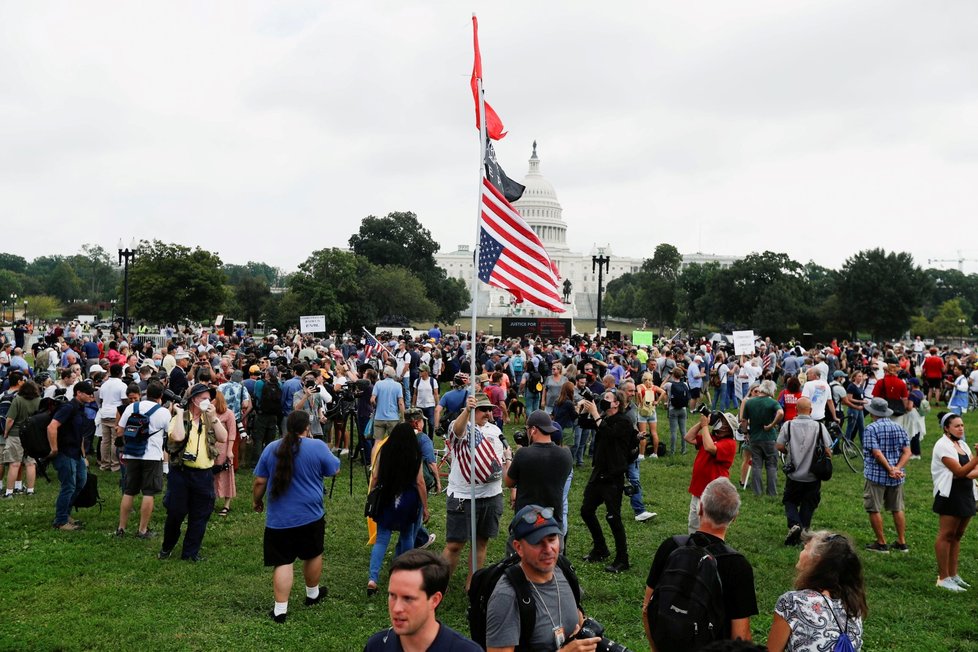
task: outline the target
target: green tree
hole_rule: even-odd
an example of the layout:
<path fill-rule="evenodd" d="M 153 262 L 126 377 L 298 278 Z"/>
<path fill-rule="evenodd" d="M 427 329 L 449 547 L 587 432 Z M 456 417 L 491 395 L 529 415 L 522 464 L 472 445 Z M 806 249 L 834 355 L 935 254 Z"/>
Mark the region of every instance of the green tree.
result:
<path fill-rule="evenodd" d="M 47 294 L 53 295 L 62 301 L 68 301 L 74 299 L 81 299 L 83 293 L 81 280 L 72 267 L 66 260 L 61 260 L 51 271 L 47 276 L 46 287 Z"/>
<path fill-rule="evenodd" d="M 0 270 L 8 270 L 15 273 L 22 274 L 27 271 L 27 261 L 21 256 L 8 253 L 0 253 Z"/>
<path fill-rule="evenodd" d="M 25 288 L 25 280 L 23 275 L 12 271 L 8 269 L 0 269 L 0 287 L 7 297 L 11 292 L 20 295 L 24 294 Z"/>
<path fill-rule="evenodd" d="M 454 322 L 462 311 L 471 305 L 471 294 L 465 281 L 455 278 L 450 278 L 445 270 L 439 267 L 435 267 L 426 272 L 414 273 L 422 282 L 425 288 L 427 296 L 435 305 L 437 310 L 436 316 L 438 320 L 449 323 Z"/>
<path fill-rule="evenodd" d="M 402 315 L 410 320 L 433 320 L 440 310 L 437 305 L 427 297 L 424 285 L 421 280 L 404 268 L 395 266 L 374 267 L 361 280 L 361 288 L 363 299 L 360 309 L 367 324 L 373 323 L 378 319 L 388 315 Z"/>
<path fill-rule="evenodd" d="M 414 212 L 393 212 L 384 217 L 368 216 L 363 219 L 358 232 L 349 238 L 349 244 L 354 254 L 362 256 L 371 263 L 378 266 L 394 265 L 404 267 L 414 272 L 424 272 L 435 267 L 434 255 L 441 247 L 432 237 L 430 231 L 420 223 Z"/>
<path fill-rule="evenodd" d="M 940 305 L 932 322 L 933 331 L 937 335 L 960 337 L 967 336 L 971 329 L 971 323 L 962 307 L 960 299 L 949 299 Z"/>
<path fill-rule="evenodd" d="M 375 319 L 373 304 L 363 295 L 361 282 L 373 269 L 365 258 L 337 248 L 316 250 L 299 266 L 299 270 L 289 278 L 287 290 L 280 303 L 278 315 L 279 323 L 297 324 L 299 315 L 325 315 L 328 329 L 367 326 Z"/>
<path fill-rule="evenodd" d="M 904 252 L 888 254 L 881 248 L 860 251 L 846 260 L 837 279 L 836 288 L 839 304 L 848 315 L 846 324 L 853 338 L 858 329 L 869 330 L 874 340 L 890 337 L 898 337 L 909 327 L 911 316 L 919 312 L 925 296 L 930 295 L 931 289 L 928 278 L 914 262 L 911 254 Z"/>
<path fill-rule="evenodd" d="M 688 327 L 705 322 L 719 324 L 717 305 L 714 305 L 715 301 L 709 290 L 716 282 L 721 270 L 720 266 L 716 261 L 703 264 L 693 263 L 682 269 L 678 278 L 679 298 L 680 306 L 683 312 L 683 322 Z"/>
<path fill-rule="evenodd" d="M 100 245 L 90 244 L 83 244 L 80 253 L 70 257 L 68 261 L 81 281 L 82 292 L 94 302 L 111 297 L 114 292 L 119 271 L 107 252 Z"/>
<path fill-rule="evenodd" d="M 252 325 L 256 322 L 262 320 L 268 299 L 271 295 L 269 285 L 265 277 L 259 276 L 249 276 L 241 279 L 238 285 L 234 289 L 234 295 L 237 305 L 241 312 L 238 318 Z"/>
<path fill-rule="evenodd" d="M 224 279 L 220 257 L 208 251 L 154 240 L 140 243 L 139 253 L 129 269 L 130 319 L 144 319 L 151 322 L 172 322 L 185 318 L 210 321 L 224 310 Z M 118 292 L 120 310 L 124 292 L 123 281 L 119 281 Z"/>
<path fill-rule="evenodd" d="M 655 249 L 652 258 L 644 261 L 640 271 L 645 277 L 641 281 L 636 300 L 644 307 L 645 317 L 651 323 L 656 323 L 660 331 L 664 325 L 674 323 L 678 310 L 678 280 L 683 258 L 677 248 L 669 243 L 661 243 Z"/>
<path fill-rule="evenodd" d="M 227 277 L 228 283 L 233 286 L 238 286 L 246 279 L 258 277 L 264 280 L 267 286 L 271 287 L 276 285 L 283 275 L 281 270 L 265 263 L 250 261 L 244 265 L 230 264 L 223 265 L 223 270 Z"/>
<path fill-rule="evenodd" d="M 58 318 L 63 316 L 64 309 L 57 297 L 46 295 L 31 295 L 23 298 L 28 302 L 27 312 L 29 320 L 36 320 L 41 319 L 46 320 Z"/>

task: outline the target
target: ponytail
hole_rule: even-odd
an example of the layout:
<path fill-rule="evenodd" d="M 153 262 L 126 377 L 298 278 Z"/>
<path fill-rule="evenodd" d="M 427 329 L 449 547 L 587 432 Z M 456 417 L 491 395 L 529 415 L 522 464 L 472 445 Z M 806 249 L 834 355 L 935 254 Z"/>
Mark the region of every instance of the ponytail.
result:
<path fill-rule="evenodd" d="M 308 429 L 310 422 L 309 414 L 304 411 L 293 411 L 287 419 L 286 432 L 276 451 L 276 465 L 271 484 L 270 495 L 271 500 L 279 499 L 288 489 L 293 477 L 295 456 L 299 453 L 301 442 L 300 435 Z"/>

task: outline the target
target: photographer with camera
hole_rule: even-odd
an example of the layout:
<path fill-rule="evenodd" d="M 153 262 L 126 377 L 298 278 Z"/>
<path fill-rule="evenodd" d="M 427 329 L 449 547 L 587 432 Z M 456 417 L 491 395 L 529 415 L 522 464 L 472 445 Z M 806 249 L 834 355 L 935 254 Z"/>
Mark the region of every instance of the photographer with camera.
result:
<path fill-rule="evenodd" d="M 215 495 L 212 468 L 218 456 L 217 443 L 227 442 L 227 431 L 216 415 L 216 407 L 210 402 L 208 386 L 199 383 L 190 388 L 188 409 L 176 406 L 168 427 L 168 448 L 170 455 L 170 469 L 164 503 L 168 511 L 159 559 L 168 559 L 177 543 L 184 518 L 188 520 L 181 558 L 193 562 L 201 561 L 200 548 L 207 524 L 214 507 Z"/>
<path fill-rule="evenodd" d="M 736 419 L 732 416 L 722 412 L 711 412 L 705 404 L 693 412 L 699 415 L 699 420 L 684 436 L 685 441 L 693 445 L 697 451 L 694 461 L 691 479 L 688 489 L 691 496 L 688 518 L 688 532 L 692 535 L 699 527 L 699 508 L 700 498 L 706 486 L 718 477 L 729 477 L 730 469 L 736 458 L 737 444 L 734 435 L 738 426 Z"/>
<path fill-rule="evenodd" d="M 590 531 L 593 542 L 591 551 L 583 559 L 589 562 L 602 561 L 611 555 L 596 514 L 598 506 L 604 503 L 606 510 L 606 519 L 614 537 L 616 554 L 613 562 L 605 567 L 606 571 L 616 573 L 628 570 L 629 564 L 625 531 L 621 518 L 621 505 L 624 492 L 625 475 L 629 462 L 629 454 L 635 443 L 635 431 L 630 420 L 622 414 L 627 398 L 623 392 L 607 391 L 601 396 L 600 409 L 591 401 L 585 401 L 585 408 L 597 425 L 591 476 L 585 488 L 581 510 L 581 516 Z"/>

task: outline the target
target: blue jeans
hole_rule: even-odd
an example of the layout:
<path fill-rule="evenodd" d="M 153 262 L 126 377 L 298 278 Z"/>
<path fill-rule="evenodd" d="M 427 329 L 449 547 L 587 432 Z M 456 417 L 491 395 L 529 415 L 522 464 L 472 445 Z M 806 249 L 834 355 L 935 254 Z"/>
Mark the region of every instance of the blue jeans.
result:
<path fill-rule="evenodd" d="M 681 443 L 681 452 L 685 455 L 687 443 L 684 437 L 686 430 L 686 422 L 687 412 L 686 408 L 674 408 L 670 406 L 668 410 L 668 414 L 670 429 L 670 455 L 674 455 L 676 451 L 677 435 Z"/>
<path fill-rule="evenodd" d="M 628 466 L 626 472 L 626 477 L 631 486 L 636 489 L 636 493 L 630 497 L 630 503 L 635 515 L 639 515 L 645 511 L 645 506 L 640 482 L 639 467 L 638 461 L 634 461 Z"/>
<path fill-rule="evenodd" d="M 540 393 L 534 393 L 527 390 L 524 392 L 524 396 L 526 411 L 526 415 L 528 416 L 533 412 L 540 408 L 540 401 L 542 394 Z"/>
<path fill-rule="evenodd" d="M 434 437 L 434 429 L 437 424 L 433 424 L 435 407 L 431 406 L 432 407 L 424 407 L 420 408 L 425 418 L 425 432 L 430 437 Z"/>
<path fill-rule="evenodd" d="M 411 402 L 411 388 L 410 390 L 411 383 L 410 376 L 404 376 L 401 381 L 403 389 L 405 406 L 410 406 Z"/>
<path fill-rule="evenodd" d="M 381 567 L 388 548 L 393 531 L 378 524 L 377 529 L 376 539 L 371 552 L 369 572 L 369 579 L 374 582 L 378 581 Z M 400 530 L 398 543 L 395 549 L 395 557 L 413 548 L 415 543 L 416 520 L 412 520 Z"/>
<path fill-rule="evenodd" d="M 583 465 L 583 459 L 584 453 L 587 448 L 589 442 L 595 431 L 592 429 L 582 429 L 580 425 L 575 425 L 574 429 L 575 443 L 571 450 L 575 463 L 579 466 Z"/>
<path fill-rule="evenodd" d="M 734 380 L 730 379 L 724 384 L 727 392 L 727 396 L 731 406 L 735 408 L 739 408 L 740 400 L 739 402 L 735 394 L 735 389 Z"/>
<path fill-rule="evenodd" d="M 60 489 L 55 506 L 56 512 L 53 524 L 57 527 L 68 523 L 72 504 L 87 482 L 87 467 L 83 458 L 74 459 L 60 453 L 53 459 L 53 465 L 57 472 L 60 484 Z"/>
<path fill-rule="evenodd" d="M 568 509 L 569 505 L 568 500 L 569 493 L 574 475 L 573 466 L 563 488 L 562 509 L 562 526 L 563 534 L 566 538 L 568 527 Z"/>
<path fill-rule="evenodd" d="M 715 391 L 712 408 L 715 412 L 719 403 L 720 412 L 728 409 L 731 403 L 728 385 L 724 381 Z"/>
<path fill-rule="evenodd" d="M 860 444 L 862 441 L 862 437 L 865 429 L 864 422 L 864 412 L 861 410 L 854 410 L 850 409 L 847 413 L 848 422 L 845 434 L 846 439 L 853 442 L 853 435 L 858 432 Z"/>

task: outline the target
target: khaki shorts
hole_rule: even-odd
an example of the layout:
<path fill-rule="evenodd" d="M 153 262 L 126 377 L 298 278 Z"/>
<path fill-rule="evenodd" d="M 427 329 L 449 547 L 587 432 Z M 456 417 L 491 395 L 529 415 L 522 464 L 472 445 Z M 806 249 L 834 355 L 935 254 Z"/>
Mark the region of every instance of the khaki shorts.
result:
<path fill-rule="evenodd" d="M 19 436 L 10 436 L 6 441 L 6 446 L 0 445 L 0 452 L 2 452 L 0 458 L 3 464 L 22 463 L 29 465 L 36 465 L 35 459 L 25 455 L 22 443 Z"/>
<path fill-rule="evenodd" d="M 879 485 L 866 480 L 864 487 L 864 507 L 867 513 L 878 513 L 882 511 L 895 512 L 904 512 L 904 508 L 903 485 L 887 486 Z"/>

